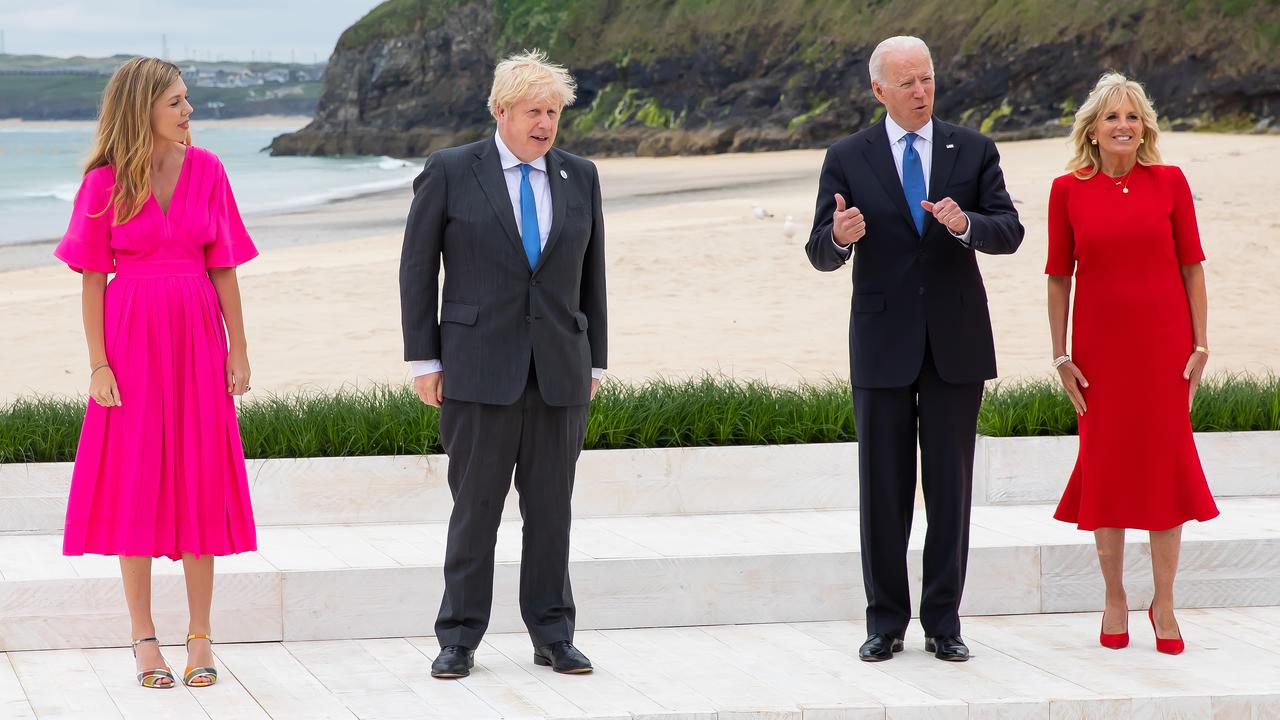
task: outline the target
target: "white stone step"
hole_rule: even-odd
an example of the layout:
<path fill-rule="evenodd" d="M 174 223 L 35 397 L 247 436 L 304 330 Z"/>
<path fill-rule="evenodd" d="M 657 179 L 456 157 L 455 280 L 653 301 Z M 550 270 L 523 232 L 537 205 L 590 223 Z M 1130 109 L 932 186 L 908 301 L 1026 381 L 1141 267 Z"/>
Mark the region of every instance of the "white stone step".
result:
<path fill-rule="evenodd" d="M 975 455 L 974 490 L 975 504 L 1057 503 L 1076 461 L 1079 446 L 1077 437 L 1071 436 L 1006 438 L 979 437 Z M 1195 443 L 1212 492 L 1217 498 L 1261 496 L 1280 497 L 1280 432 L 1237 432 L 1233 433 L 1195 433 Z"/>
<path fill-rule="evenodd" d="M 579 463 L 574 499 L 575 517 L 596 517 L 857 508 L 856 443 L 805 445 L 586 451 Z M 452 505 L 446 479 L 447 457 L 438 455 L 259 460 L 248 462 L 257 522 L 263 526 L 327 524 L 439 522 L 447 520 Z M 975 460 L 974 505 L 1056 503 L 1074 464 L 1077 448 L 1076 437 L 979 438 Z M 1280 496 L 1280 432 L 1204 433 L 1195 436 L 1212 489 L 1217 497 Z M 71 470 L 71 463 L 0 464 L 0 532 L 52 533 L 61 531 Z M 518 518 L 513 491 L 506 508 L 506 518 Z"/>
<path fill-rule="evenodd" d="M 574 523 L 571 563 L 580 629 L 837 620 L 861 617 L 863 606 L 856 511 L 831 510 L 731 514 L 582 518 Z M 412 636 L 430 633 L 441 594 L 446 523 L 408 523 L 261 528 L 260 551 L 219 560 L 214 624 L 224 641 L 301 640 Z M 1008 614 L 1098 610 L 1103 596 L 1091 534 L 1051 520 L 1052 506 L 975 507 L 967 589 L 961 611 L 967 615 Z M 128 633 L 115 557 L 61 557 L 58 535 L 0 536 L 0 650 L 110 646 L 120 644 Z M 1177 601 L 1186 608 L 1280 604 L 1280 498 L 1223 500 L 1221 518 L 1185 528 Z M 506 521 L 499 532 L 493 632 L 518 631 L 522 626 L 516 606 L 520 533 L 519 521 Z M 185 627 L 186 610 L 180 563 L 155 562 L 154 606 L 162 637 L 177 638 Z M 1145 606 L 1152 592 L 1145 533 L 1132 532 L 1127 563 L 1129 595 L 1136 608 Z M 908 564 L 918 593 L 924 520 L 920 512 L 914 527 Z"/>
<path fill-rule="evenodd" d="M 1178 615 L 1188 648 L 1182 657 L 1159 655 L 1138 611 L 1131 615 L 1133 643 L 1127 650 L 1111 652 L 1096 645 L 1098 614 L 973 617 L 965 622 L 966 640 L 975 656 L 964 664 L 943 663 L 922 651 L 919 631 L 909 630 L 906 650 L 887 663 L 865 664 L 855 657 L 866 630 L 861 621 L 579 631 L 574 641 L 594 661 L 593 675 L 563 676 L 532 664 L 530 644 L 524 633 L 490 633 L 476 652 L 476 666 L 469 677 L 454 682 L 432 679 L 427 669 L 439 646 L 432 637 L 214 645 L 221 676 L 215 689 L 150 691 L 135 687 L 127 648 L 0 653 L 0 711 L 6 719 L 49 717 L 78 720 L 174 718 L 496 720 L 501 718 L 583 720 L 1004 720 L 1184 718 L 1263 720 L 1280 714 L 1280 608 L 1184 610 Z M 163 648 L 168 662 L 181 668 L 185 658 L 181 645 Z"/>
<path fill-rule="evenodd" d="M 579 460 L 574 497 L 575 517 L 588 517 L 847 508 L 856 507 L 856 444 L 846 444 L 586 451 Z M 255 515 L 259 526 L 340 523 L 390 523 L 447 521 L 453 504 L 447 483 L 448 458 L 442 455 L 250 460 L 248 466 Z M 0 532 L 61 532 L 72 466 L 68 463 L 0 464 Z M 506 518 L 519 518 L 514 489 L 507 500 Z"/>

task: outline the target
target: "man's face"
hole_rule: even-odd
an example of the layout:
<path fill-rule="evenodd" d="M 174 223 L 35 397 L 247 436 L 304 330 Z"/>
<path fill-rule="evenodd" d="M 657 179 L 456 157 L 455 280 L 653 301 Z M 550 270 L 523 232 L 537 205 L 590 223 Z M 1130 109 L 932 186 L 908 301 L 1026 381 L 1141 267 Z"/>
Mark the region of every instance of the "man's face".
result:
<path fill-rule="evenodd" d="M 552 147 L 556 137 L 562 105 L 559 101 L 545 97 L 521 99 L 509 108 L 499 107 L 497 111 L 498 130 L 504 143 L 522 162 L 528 163 L 546 154 Z"/>
<path fill-rule="evenodd" d="M 924 126 L 932 116 L 934 97 L 934 77 L 926 54 L 922 49 L 911 48 L 891 51 L 885 57 L 882 66 L 882 82 L 872 80 L 872 87 L 876 97 L 885 107 L 887 112 L 894 121 L 905 130 L 913 132 Z"/>

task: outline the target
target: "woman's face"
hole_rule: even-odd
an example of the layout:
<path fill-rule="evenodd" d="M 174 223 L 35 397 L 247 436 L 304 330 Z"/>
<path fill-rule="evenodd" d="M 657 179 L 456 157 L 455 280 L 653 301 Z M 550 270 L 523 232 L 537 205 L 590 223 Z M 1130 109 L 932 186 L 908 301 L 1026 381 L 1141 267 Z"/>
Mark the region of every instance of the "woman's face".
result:
<path fill-rule="evenodd" d="M 1136 155 L 1144 134 L 1145 129 L 1138 109 L 1130 98 L 1125 96 L 1119 104 L 1102 112 L 1095 123 L 1091 137 L 1097 140 L 1099 150 L 1105 155 L 1120 157 Z"/>
<path fill-rule="evenodd" d="M 152 108 L 151 125 L 153 134 L 159 139 L 180 143 L 185 142 L 189 128 L 189 118 L 194 109 L 187 100 L 187 88 L 182 79 L 178 78 L 162 95 Z"/>

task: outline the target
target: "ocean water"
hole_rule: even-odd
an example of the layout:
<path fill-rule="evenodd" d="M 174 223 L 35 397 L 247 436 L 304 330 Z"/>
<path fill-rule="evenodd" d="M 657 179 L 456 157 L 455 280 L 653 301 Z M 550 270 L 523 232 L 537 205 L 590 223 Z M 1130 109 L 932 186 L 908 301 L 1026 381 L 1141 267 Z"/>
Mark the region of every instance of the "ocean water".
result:
<path fill-rule="evenodd" d="M 193 142 L 218 154 L 226 168 L 243 215 L 291 210 L 396 187 L 406 187 L 421 167 L 421 160 L 365 156 L 333 158 L 273 157 L 262 151 L 274 136 L 297 129 L 291 126 L 272 127 L 221 125 L 205 128 L 192 121 Z M 58 238 L 65 230 L 94 132 L 91 124 L 34 124 L 0 126 L 0 245 Z"/>

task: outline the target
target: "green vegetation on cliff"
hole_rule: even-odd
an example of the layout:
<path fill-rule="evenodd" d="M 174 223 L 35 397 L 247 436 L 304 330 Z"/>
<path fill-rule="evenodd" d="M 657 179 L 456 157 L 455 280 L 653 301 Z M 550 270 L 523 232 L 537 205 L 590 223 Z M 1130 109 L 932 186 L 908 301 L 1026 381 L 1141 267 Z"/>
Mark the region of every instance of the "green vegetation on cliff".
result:
<path fill-rule="evenodd" d="M 1280 63 L 1280 0 L 1140 0 L 1063 2 L 1059 0 L 650 0 L 492 0 L 497 29 L 495 55 L 536 46 L 547 50 L 555 59 L 581 67 L 614 62 L 624 53 L 639 61 L 687 55 L 713 41 L 717 50 L 728 52 L 754 51 L 767 58 L 774 52 L 798 50 L 819 67 L 837 50 L 866 47 L 893 33 L 919 34 L 933 45 L 950 47 L 961 54 L 998 46 L 1029 46 L 1097 35 L 1133 43 L 1145 54 L 1183 51 L 1188 55 L 1214 47 L 1239 71 Z M 469 0 L 389 0 L 370 12 L 341 36 L 339 48 L 352 48 L 435 24 Z"/>

